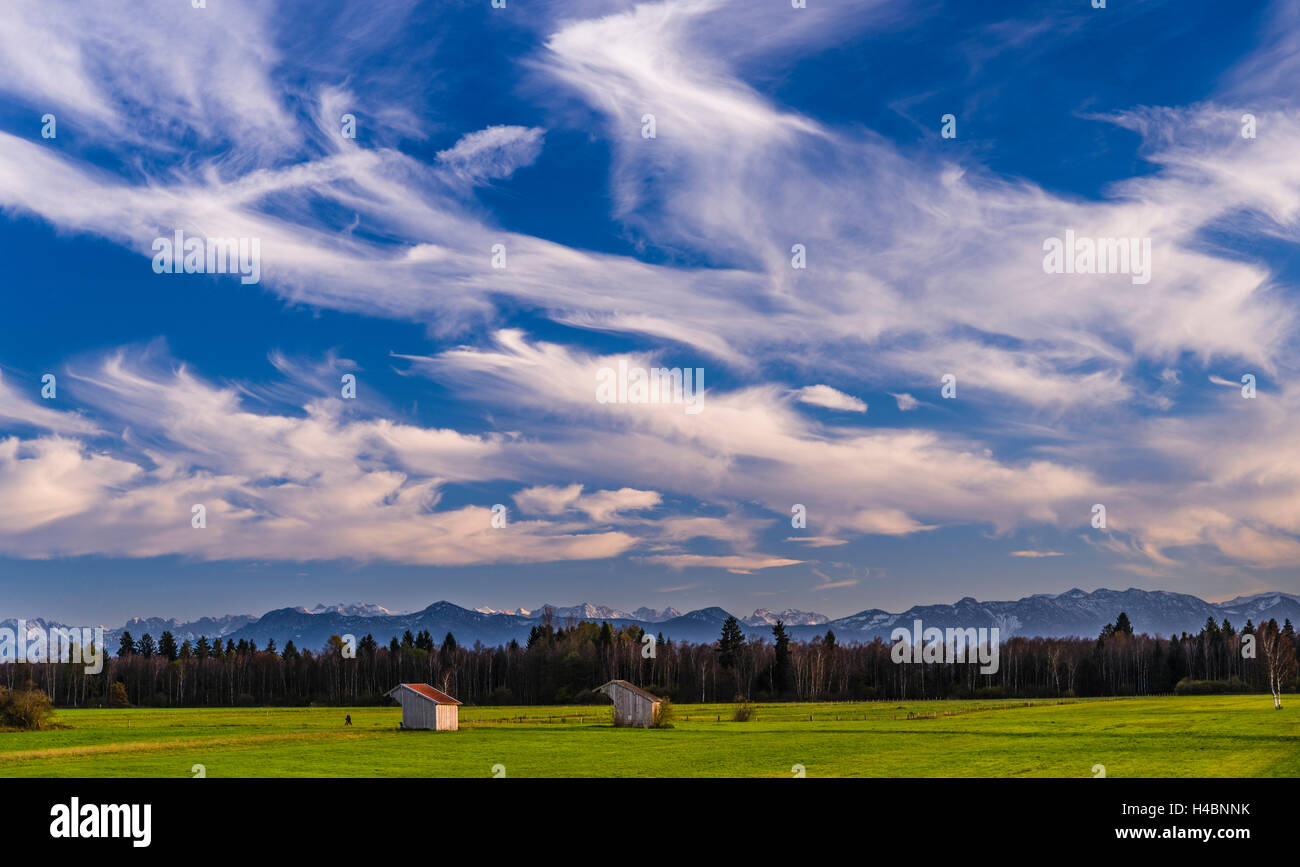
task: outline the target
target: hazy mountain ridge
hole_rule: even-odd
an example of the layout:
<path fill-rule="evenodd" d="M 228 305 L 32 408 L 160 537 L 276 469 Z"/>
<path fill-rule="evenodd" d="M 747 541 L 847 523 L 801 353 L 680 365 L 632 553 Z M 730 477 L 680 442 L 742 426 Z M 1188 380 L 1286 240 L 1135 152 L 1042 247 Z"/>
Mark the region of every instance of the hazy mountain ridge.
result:
<path fill-rule="evenodd" d="M 206 636 L 210 640 L 228 636 L 245 626 L 258 622 L 258 617 L 242 614 L 217 617 L 203 617 L 193 621 L 183 622 L 173 618 L 131 618 L 119 628 L 104 627 L 105 643 L 111 652 L 116 653 L 123 632 L 129 632 L 135 641 L 145 634 L 149 634 L 157 642 L 163 632 L 168 631 L 172 633 L 178 645 L 186 640 L 194 641 L 201 636 Z M 49 630 L 63 628 L 101 627 L 103 624 L 69 624 L 37 618 L 23 618 L 29 637 L 39 630 Z M 0 627 L 16 631 L 18 618 L 0 619 Z"/>
<path fill-rule="evenodd" d="M 808 612 L 791 609 L 786 609 L 780 612 L 773 612 L 769 609 L 758 609 L 750 616 L 740 620 L 745 626 L 774 626 L 779 620 L 787 626 L 817 625 L 829 623 L 831 619 L 824 615 L 814 612 Z"/>
<path fill-rule="evenodd" d="M 783 619 L 792 637 L 805 640 L 833 630 L 840 642 L 888 641 L 894 627 L 912 628 L 914 619 L 938 628 L 998 627 L 1003 640 L 1014 636 L 1093 637 L 1124 610 L 1138 631 L 1163 635 L 1200 631 L 1207 618 L 1230 620 L 1239 629 L 1249 618 L 1257 624 L 1270 618 L 1300 623 L 1300 596 L 1272 591 L 1211 604 L 1193 595 L 1132 589 L 1121 591 L 1101 589 L 1088 593 L 1076 588 L 1057 595 L 1037 594 L 1013 601 L 979 601 L 969 596 L 947 605 L 918 605 L 897 614 L 874 608 L 832 620 L 813 612 L 760 610 L 740 621 L 747 636 L 770 639 L 775 619 Z M 394 613 L 371 603 L 275 609 L 258 618 L 247 615 L 208 617 L 185 623 L 173 619 L 133 618 L 120 628 L 106 630 L 107 647 L 115 653 L 123 629 L 137 639 L 147 631 L 156 641 L 164 630 L 171 631 L 178 643 L 199 637 L 253 640 L 262 648 L 272 639 L 280 649 L 291 639 L 300 648 L 314 649 L 325 645 L 331 635 L 371 635 L 386 645 L 393 637 L 428 630 L 439 644 L 449 632 L 463 645 L 526 642 L 530 630 L 548 618 L 556 628 L 583 620 L 606 621 L 619 626 L 633 625 L 675 641 L 713 642 L 730 612 L 716 606 L 681 613 L 669 607 L 659 611 L 642 607 L 633 612 L 588 604 L 515 609 L 515 613 L 469 609 L 441 600 L 417 612 Z M 27 627 L 53 628 L 64 625 L 32 618 Z M 0 620 L 0 627 L 16 628 L 16 619 Z"/>
<path fill-rule="evenodd" d="M 519 608 L 513 609 L 496 609 L 485 606 L 474 608 L 477 612 L 487 614 L 506 614 L 529 617 L 540 618 L 547 609 L 551 611 L 553 617 L 562 620 L 574 617 L 582 619 L 630 620 L 657 623 L 682 615 L 676 609 L 669 607 L 659 610 L 643 606 L 631 612 L 621 609 L 595 605 L 588 603 L 580 603 L 573 606 L 556 606 L 548 604 L 532 609 Z"/>
<path fill-rule="evenodd" d="M 370 617 L 377 616 L 391 616 L 396 613 L 376 604 L 370 603 L 355 603 L 349 604 L 338 603 L 331 605 L 319 604 L 307 612 L 315 615 L 331 613 L 352 616 Z"/>

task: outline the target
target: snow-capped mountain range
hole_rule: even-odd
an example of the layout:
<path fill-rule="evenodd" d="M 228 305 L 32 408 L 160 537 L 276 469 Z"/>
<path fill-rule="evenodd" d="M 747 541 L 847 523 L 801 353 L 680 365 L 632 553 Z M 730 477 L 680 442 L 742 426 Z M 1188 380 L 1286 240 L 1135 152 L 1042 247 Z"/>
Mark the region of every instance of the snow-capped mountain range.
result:
<path fill-rule="evenodd" d="M 524 617 L 540 617 L 543 611 L 548 608 L 552 610 L 554 617 L 560 620 L 574 617 L 587 620 L 634 620 L 646 622 L 660 622 L 680 616 L 681 612 L 671 607 L 658 610 L 647 607 L 641 607 L 631 612 L 621 609 L 595 605 L 588 603 L 582 603 L 572 606 L 556 606 L 548 604 L 532 609 L 519 608 L 513 609 L 495 609 L 488 607 L 480 607 L 473 610 L 486 614 L 506 614 Z"/>
<path fill-rule="evenodd" d="M 744 625 L 756 627 L 765 626 L 774 626 L 779 620 L 787 626 L 811 626 L 829 623 L 831 619 L 826 616 L 815 612 L 807 612 L 791 609 L 787 609 L 775 613 L 768 609 L 758 609 L 750 616 L 740 620 Z"/>
<path fill-rule="evenodd" d="M 332 605 L 318 604 L 309 610 L 304 608 L 298 609 L 314 615 L 330 613 L 348 616 L 368 617 L 379 616 L 392 616 L 395 612 L 373 603 L 355 603 L 349 604 L 337 603 Z"/>
<path fill-rule="evenodd" d="M 1229 620 L 1238 628 L 1250 619 L 1257 624 L 1272 618 L 1300 623 L 1300 596 L 1272 591 L 1212 604 L 1193 595 L 1157 591 L 1100 589 L 1092 592 L 1073 589 L 1061 594 L 1036 594 L 1018 600 L 981 602 L 969 596 L 947 605 L 918 605 L 897 614 L 874 608 L 833 620 L 815 612 L 759 610 L 740 620 L 746 635 L 771 639 L 771 627 L 780 619 L 795 640 L 806 639 L 833 631 L 841 643 L 887 640 L 896 626 L 910 629 L 914 620 L 921 619 L 926 627 L 999 627 L 1003 640 L 1015 636 L 1094 636 L 1123 610 L 1139 632 L 1164 635 L 1199 631 L 1207 619 Z M 229 615 L 182 622 L 175 619 L 133 618 L 118 628 L 106 629 L 106 644 L 114 651 L 124 630 L 137 639 L 147 632 L 157 640 L 163 631 L 170 631 L 178 643 L 200 637 L 253 640 L 263 647 L 273 638 L 280 648 L 290 639 L 303 648 L 320 648 L 335 634 L 372 635 L 383 644 L 405 632 L 429 631 L 439 643 L 449 632 L 463 645 L 494 645 L 526 640 L 530 630 L 548 620 L 558 628 L 581 620 L 606 621 L 618 626 L 635 625 L 669 639 L 696 642 L 714 642 L 730 613 L 716 606 L 682 613 L 670 607 L 660 610 L 644 607 L 631 611 L 588 604 L 502 610 L 487 608 L 472 610 L 442 600 L 416 612 L 394 612 L 373 603 L 329 604 L 272 610 L 261 616 Z M 65 626 L 38 618 L 28 618 L 28 630 Z M 16 618 L 0 620 L 0 627 L 16 629 Z"/>

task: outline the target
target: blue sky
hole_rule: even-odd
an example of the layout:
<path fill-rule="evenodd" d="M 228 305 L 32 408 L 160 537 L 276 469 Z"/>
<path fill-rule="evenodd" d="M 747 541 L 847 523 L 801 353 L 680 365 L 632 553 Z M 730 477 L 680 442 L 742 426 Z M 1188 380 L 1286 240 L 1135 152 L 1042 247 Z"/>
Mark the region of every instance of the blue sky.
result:
<path fill-rule="evenodd" d="M 803 608 L 829 613 L 1106 586 L 1175 590 L 1217 599 L 1269 589 L 1300 592 L 1300 468 L 1295 305 L 1300 198 L 1297 11 L 1288 4 L 1187 2 L 1034 3 L 764 2 L 452 2 L 282 3 L 158 0 L 131 17 L 94 3 L 18 1 L 0 39 L 0 241 L 10 270 L 0 343 L 0 615 L 114 623 L 133 615 L 197 616 L 329 601 L 371 601 L 402 610 L 445 598 L 473 608 L 590 601 L 625 607 Z M 261 275 L 154 273 L 154 242 L 179 230 L 192 237 L 258 239 Z M 1044 273 L 1044 241 L 1066 235 L 1151 241 L 1150 276 Z M 703 406 L 599 402 L 597 370 L 627 365 L 704 370 Z M 807 506 L 807 527 L 791 527 L 792 505 Z M 43 374 L 57 375 L 57 396 L 41 397 Z M 356 376 L 356 399 L 341 397 L 342 375 Z M 1091 526 L 1095 503 L 1107 506 L 1107 527 Z M 951 372 L 958 395 L 941 397 L 940 378 Z M 507 506 L 506 527 L 492 526 L 492 505 Z M 1242 396 L 1242 375 L 1256 376 L 1256 397 Z"/>

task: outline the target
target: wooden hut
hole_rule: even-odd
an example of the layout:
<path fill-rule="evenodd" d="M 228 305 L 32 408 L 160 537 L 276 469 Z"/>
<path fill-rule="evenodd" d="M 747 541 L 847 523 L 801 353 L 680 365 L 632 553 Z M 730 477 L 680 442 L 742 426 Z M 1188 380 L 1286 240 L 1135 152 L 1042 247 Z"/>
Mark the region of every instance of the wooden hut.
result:
<path fill-rule="evenodd" d="M 402 707 L 402 728 L 446 731 L 458 731 L 458 708 L 461 702 L 427 684 L 419 683 L 402 683 L 385 695 L 396 700 Z"/>
<path fill-rule="evenodd" d="M 594 690 L 611 698 L 614 703 L 614 726 L 650 727 L 658 721 L 660 698 L 624 680 L 613 680 Z"/>

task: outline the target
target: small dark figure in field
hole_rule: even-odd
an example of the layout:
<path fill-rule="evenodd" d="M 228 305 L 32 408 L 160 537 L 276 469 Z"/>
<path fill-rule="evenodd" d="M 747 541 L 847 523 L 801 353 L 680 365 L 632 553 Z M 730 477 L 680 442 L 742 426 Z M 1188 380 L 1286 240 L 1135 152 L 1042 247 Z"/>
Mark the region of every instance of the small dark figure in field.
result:
<path fill-rule="evenodd" d="M 345 726 L 351 726 L 352 724 L 350 713 L 345 716 Z"/>

